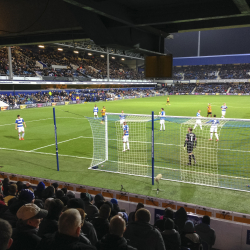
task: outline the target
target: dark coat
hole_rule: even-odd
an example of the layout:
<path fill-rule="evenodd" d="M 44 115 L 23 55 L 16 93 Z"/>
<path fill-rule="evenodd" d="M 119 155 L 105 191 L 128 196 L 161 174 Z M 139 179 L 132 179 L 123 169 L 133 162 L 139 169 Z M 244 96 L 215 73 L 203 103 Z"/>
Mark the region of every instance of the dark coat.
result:
<path fill-rule="evenodd" d="M 41 239 L 37 234 L 37 229 L 33 227 L 22 223 L 23 222 L 18 221 L 17 226 L 13 231 L 12 235 L 13 243 L 11 247 L 10 246 L 10 250 L 18 250 L 22 249 L 29 250 L 34 250 L 41 240 Z"/>
<path fill-rule="evenodd" d="M 175 216 L 175 220 L 174 218 L 175 225 L 179 226 L 178 227 L 179 233 L 181 234 L 185 225 L 185 224 L 187 220 L 187 214 L 184 208 L 182 207 L 180 207 L 180 209 L 176 211 Z"/>
<path fill-rule="evenodd" d="M 179 232 L 174 229 L 170 230 L 165 230 L 162 234 L 162 235 L 165 245 L 166 250 L 179 250 L 181 246 L 181 239 L 179 233 Z"/>
<path fill-rule="evenodd" d="M 136 250 L 136 248 L 132 248 L 134 247 L 128 245 L 127 241 L 125 238 L 110 234 L 108 234 L 102 238 L 96 245 L 97 250 Z"/>
<path fill-rule="evenodd" d="M 81 229 L 84 235 L 88 238 L 92 245 L 96 245 L 97 241 L 98 241 L 96 232 L 94 226 L 92 225 L 93 224 L 87 221 L 84 221 L 84 223 Z"/>
<path fill-rule="evenodd" d="M 138 249 L 139 250 L 146 250 L 144 249 L 151 250 L 165 250 L 165 247 L 163 239 L 160 232 L 150 224 L 146 222 L 142 222 L 137 221 L 129 223 L 124 234 L 124 238 L 130 240 L 130 245 Z"/>
<path fill-rule="evenodd" d="M 92 220 L 92 223 L 96 231 L 97 236 L 98 240 L 102 240 L 100 239 L 107 234 L 108 232 L 109 234 L 109 221 L 107 219 L 99 218 L 101 217 L 97 217 Z"/>
<path fill-rule="evenodd" d="M 202 223 L 195 226 L 195 230 L 196 232 L 200 237 L 202 241 L 206 242 L 209 246 L 213 246 L 215 243 L 216 238 L 215 231 L 211 228 L 210 227 L 210 226 L 204 223 Z"/>
<path fill-rule="evenodd" d="M 45 235 L 37 247 L 36 250 L 95 250 L 96 248 L 92 246 L 85 244 L 81 242 L 79 237 L 74 237 L 56 232 L 55 234 L 49 234 Z"/>
<path fill-rule="evenodd" d="M 89 202 L 90 201 L 84 201 L 84 210 L 87 215 L 88 220 L 91 221 L 99 212 L 97 207 Z"/>
<path fill-rule="evenodd" d="M 183 247 L 190 248 L 190 250 L 202 250 L 203 248 L 201 242 L 201 240 L 198 234 L 194 233 L 182 233 L 181 236 L 181 244 Z"/>
<path fill-rule="evenodd" d="M 42 237 L 46 234 L 51 234 L 55 233 L 58 229 L 58 221 L 56 220 L 51 219 L 47 218 L 44 218 L 41 222 L 39 226 L 38 234 L 41 238 Z"/>
<path fill-rule="evenodd" d="M 164 225 L 166 218 L 167 217 L 163 217 L 163 219 L 160 219 L 155 222 L 154 226 L 159 229 L 160 232 L 163 232 L 164 230 Z M 178 231 L 178 227 L 175 223 L 174 225 L 174 229 L 177 231 Z"/>

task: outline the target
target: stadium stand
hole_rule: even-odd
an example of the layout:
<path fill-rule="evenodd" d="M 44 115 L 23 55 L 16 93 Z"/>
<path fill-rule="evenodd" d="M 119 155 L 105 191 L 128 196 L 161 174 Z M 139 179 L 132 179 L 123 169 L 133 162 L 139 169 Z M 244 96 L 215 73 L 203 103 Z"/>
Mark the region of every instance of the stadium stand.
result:
<path fill-rule="evenodd" d="M 51 49 L 47 50 L 30 49 L 23 47 L 12 47 L 13 74 L 16 76 L 26 76 L 33 77 L 31 76 L 54 77 L 80 77 L 89 79 L 93 78 L 98 79 L 103 79 L 107 78 L 107 68 L 106 59 L 99 56 L 89 55 L 87 53 L 75 54 L 72 55 L 72 52 L 59 52 Z M 115 60 L 110 60 L 110 79 L 127 79 L 132 80 L 143 79 L 144 75 L 129 67 L 125 64 Z M 0 76 L 9 75 L 8 56 L 6 49 L 0 49 Z"/>

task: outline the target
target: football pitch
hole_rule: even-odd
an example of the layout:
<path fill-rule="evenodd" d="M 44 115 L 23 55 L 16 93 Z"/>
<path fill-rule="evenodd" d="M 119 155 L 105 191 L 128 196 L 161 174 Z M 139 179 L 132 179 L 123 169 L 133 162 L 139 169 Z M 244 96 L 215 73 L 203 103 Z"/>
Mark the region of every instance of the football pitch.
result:
<path fill-rule="evenodd" d="M 127 192 L 136 193 L 151 196 L 155 196 L 150 178 L 141 177 L 89 170 L 93 154 L 93 135 L 89 122 L 85 117 L 93 117 L 94 102 L 76 105 L 56 106 L 56 112 L 60 169 L 59 173 L 56 168 L 54 129 L 52 107 L 4 111 L 0 113 L 0 161 L 1 171 L 38 177 L 116 190 L 120 190 L 121 183 L 125 188 Z M 249 105 L 250 101 L 250 96 L 170 96 L 170 106 L 166 106 L 166 97 L 155 97 L 96 103 L 100 110 L 105 105 L 107 112 L 120 113 L 122 109 L 126 113 L 150 115 L 153 110 L 157 115 L 161 108 L 165 109 L 166 115 L 181 116 L 195 116 L 199 108 L 202 116 L 206 116 L 207 104 L 212 103 L 212 112 L 220 118 L 221 114 L 220 107 L 225 101 L 228 107 L 226 118 L 235 118 L 250 119 Z M 233 211 L 249 213 L 248 193 L 170 181 L 161 181 L 160 188 L 164 190 L 157 197 Z M 237 128 L 237 131 L 225 127 L 226 133 L 220 132 L 220 148 L 230 148 L 238 153 L 232 155 L 229 150 L 218 150 L 216 155 L 218 163 L 218 174 L 228 176 L 236 176 L 244 177 L 247 182 L 240 185 L 247 186 L 250 170 L 248 158 L 250 153 L 249 128 Z M 175 174 L 176 180 L 180 180 L 178 171 L 170 170 L 180 168 L 180 156 L 187 157 L 183 150 L 184 139 L 180 141 L 180 128 L 172 123 L 166 122 L 166 132 L 159 132 L 159 123 L 155 126 L 156 151 L 155 157 L 157 166 L 163 167 L 156 170 L 156 174 L 161 172 L 167 180 L 170 172 Z M 27 124 L 24 141 L 19 141 L 14 123 L 18 113 Z M 201 168 L 204 164 L 204 155 L 210 156 L 212 152 L 203 151 L 199 153 L 197 148 L 197 159 L 198 165 L 189 170 L 202 172 L 207 170 Z M 204 127 L 202 134 L 199 126 L 195 132 L 201 139 L 197 142 L 207 146 L 210 131 Z M 104 170 L 118 171 L 112 168 L 112 165 L 103 165 Z M 147 155 L 146 160 L 150 162 L 150 147 L 147 147 Z M 117 143 L 114 143 L 113 151 L 109 150 L 110 156 L 115 155 L 116 149 L 114 149 Z M 217 147 L 215 137 L 210 147 Z M 146 126 L 148 137 L 150 139 L 150 127 Z M 183 127 L 183 136 L 187 128 Z M 132 150 L 125 153 L 133 154 Z"/>

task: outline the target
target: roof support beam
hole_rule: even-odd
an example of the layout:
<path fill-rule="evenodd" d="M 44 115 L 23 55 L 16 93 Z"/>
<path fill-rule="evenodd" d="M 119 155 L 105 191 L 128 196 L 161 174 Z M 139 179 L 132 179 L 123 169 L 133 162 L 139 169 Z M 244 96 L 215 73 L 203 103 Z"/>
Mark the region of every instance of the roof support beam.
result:
<path fill-rule="evenodd" d="M 233 0 L 233 1 L 239 10 L 242 14 L 249 13 L 250 13 L 250 9 L 248 4 L 247 4 L 246 0 Z"/>

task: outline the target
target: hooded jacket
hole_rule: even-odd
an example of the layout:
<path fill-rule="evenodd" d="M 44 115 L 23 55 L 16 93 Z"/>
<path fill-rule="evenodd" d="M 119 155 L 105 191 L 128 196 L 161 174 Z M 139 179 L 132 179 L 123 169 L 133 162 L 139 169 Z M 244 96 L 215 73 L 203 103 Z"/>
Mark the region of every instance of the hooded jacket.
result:
<path fill-rule="evenodd" d="M 215 232 L 211 227 L 210 229 L 210 226 L 204 223 L 200 223 L 202 224 L 197 225 L 195 228 L 196 233 L 201 237 L 201 240 L 206 242 L 207 244 L 211 246 L 215 244 L 216 237 Z"/>
<path fill-rule="evenodd" d="M 136 248 L 134 248 L 131 246 L 129 246 L 127 241 L 125 238 L 117 236 L 118 235 L 108 234 L 107 235 L 103 237 L 100 241 L 97 242 L 96 246 L 97 250 L 136 250 Z"/>
<path fill-rule="evenodd" d="M 136 222 L 133 222 L 129 223 L 124 234 L 124 238 L 130 240 L 131 245 L 139 250 L 143 250 L 147 249 L 148 250 L 165 250 L 165 247 L 163 239 L 159 231 L 150 224 L 146 222 L 134 221 Z"/>

